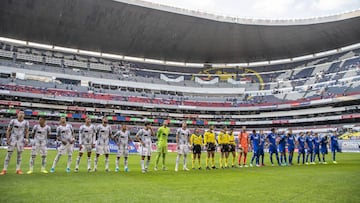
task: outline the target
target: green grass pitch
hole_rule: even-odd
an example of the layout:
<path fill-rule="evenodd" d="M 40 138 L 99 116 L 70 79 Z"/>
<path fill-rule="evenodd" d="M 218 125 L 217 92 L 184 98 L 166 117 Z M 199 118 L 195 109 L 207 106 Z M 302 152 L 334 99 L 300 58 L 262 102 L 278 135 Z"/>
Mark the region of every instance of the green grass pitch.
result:
<path fill-rule="evenodd" d="M 337 153 L 337 159 L 339 163 L 335 165 L 330 162 L 330 153 L 327 157 L 329 165 L 305 165 L 286 167 L 269 167 L 269 158 L 267 153 L 265 159 L 268 166 L 262 167 L 228 169 L 183 171 L 174 172 L 176 153 L 168 153 L 167 160 L 168 171 L 153 171 L 155 156 L 153 152 L 149 173 L 144 174 L 140 173 L 140 158 L 137 154 L 129 156 L 129 166 L 130 172 L 126 173 L 122 170 L 118 173 L 114 173 L 115 161 L 115 155 L 110 155 L 110 164 L 111 172 L 104 172 L 104 157 L 100 156 L 98 172 L 86 173 L 86 156 L 82 158 L 79 173 L 65 173 L 67 155 L 60 158 L 55 174 L 40 174 L 41 156 L 37 156 L 33 175 L 27 175 L 30 151 L 26 150 L 23 155 L 22 169 L 25 175 L 15 175 L 16 153 L 12 156 L 8 170 L 8 174 L 0 177 L 0 202 L 99 202 L 240 202 L 360 202 L 360 153 Z M 47 169 L 50 169 L 56 152 L 50 150 L 47 161 Z M 2 167 L 7 150 L 0 150 L 0 167 Z M 76 150 L 73 157 L 72 171 L 78 154 Z M 202 164 L 205 164 L 205 153 L 202 157 Z M 191 160 L 188 158 L 188 166 L 191 166 Z M 220 155 L 216 154 L 216 163 Z M 124 162 L 121 158 L 121 170 Z"/>

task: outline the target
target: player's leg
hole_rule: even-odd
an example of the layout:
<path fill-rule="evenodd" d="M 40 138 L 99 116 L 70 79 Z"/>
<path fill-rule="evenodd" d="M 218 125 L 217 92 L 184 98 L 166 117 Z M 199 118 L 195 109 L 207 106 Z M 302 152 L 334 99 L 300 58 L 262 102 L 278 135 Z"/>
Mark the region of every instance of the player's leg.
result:
<path fill-rule="evenodd" d="M 77 158 L 76 161 L 75 172 L 78 172 L 78 170 L 81 158 L 83 154 L 83 152 L 81 152 L 82 149 L 79 149 L 80 151 Z"/>
<path fill-rule="evenodd" d="M 284 154 L 283 152 L 284 156 L 283 154 L 284 158 L 284 164 L 287 165 L 288 164 L 287 161 L 286 151 L 284 149 Z"/>
<path fill-rule="evenodd" d="M 68 156 L 67 165 L 66 172 L 68 172 L 69 174 L 71 165 L 72 160 L 73 148 L 73 144 L 69 144 L 67 147 L 67 151 L 66 149 Z"/>
<path fill-rule="evenodd" d="M 193 147 L 192 160 L 192 168 L 194 171 L 195 167 L 195 163 L 196 155 L 195 150 Z"/>
<path fill-rule="evenodd" d="M 106 153 L 105 156 L 105 171 L 108 172 L 109 172 L 109 153 Z"/>
<path fill-rule="evenodd" d="M 198 168 L 200 171 L 201 167 L 201 149 L 200 151 L 197 155 L 198 159 Z M 195 155 L 196 157 L 196 154 Z"/>
<path fill-rule="evenodd" d="M 124 171 L 127 172 L 128 172 L 129 168 L 128 170 L 128 156 L 129 155 L 125 154 L 124 159 Z"/>
<path fill-rule="evenodd" d="M 226 148 L 225 157 L 225 166 L 227 169 L 228 165 L 229 151 L 228 147 L 227 146 Z"/>
<path fill-rule="evenodd" d="M 6 157 L 4 161 L 4 166 L 2 172 L 1 171 L 0 175 L 5 175 L 10 161 L 11 157 L 13 153 L 13 151 L 8 151 L 6 155 Z M 10 149 L 10 146 L 9 147 Z"/>
<path fill-rule="evenodd" d="M 59 160 L 62 155 L 62 154 L 59 150 L 55 157 L 50 171 L 51 172 L 53 173 L 55 170 L 55 168 Z"/>
<path fill-rule="evenodd" d="M 256 152 L 253 150 L 253 154 L 250 162 L 250 167 L 253 167 L 253 162 L 255 159 Z"/>
<path fill-rule="evenodd" d="M 338 163 L 336 161 L 336 152 L 337 150 L 334 146 L 332 149 L 332 159 L 334 164 Z"/>
<path fill-rule="evenodd" d="M 273 156 L 273 151 L 270 149 L 269 148 L 270 152 L 269 150 L 270 161 L 272 165 L 273 167 L 274 165 L 273 161 L 273 157 L 272 154 Z"/>
<path fill-rule="evenodd" d="M 167 145 L 163 147 L 162 150 L 162 170 L 165 171 L 167 170 L 166 165 L 166 155 L 168 150 Z"/>
<path fill-rule="evenodd" d="M 33 172 L 35 157 L 36 159 L 37 149 L 38 147 L 34 144 L 32 147 L 30 156 L 29 167 L 29 172 L 28 170 L 27 174 L 32 174 Z"/>
<path fill-rule="evenodd" d="M 216 169 L 215 162 L 215 152 L 216 151 L 212 150 L 211 154 L 212 168 L 215 169 Z"/>
<path fill-rule="evenodd" d="M 150 164 L 151 154 L 150 155 L 151 151 L 148 151 L 148 154 L 145 168 L 145 172 L 148 172 L 149 164 Z M 149 150 L 151 150 L 150 148 Z"/>
<path fill-rule="evenodd" d="M 209 168 L 209 162 L 210 158 L 211 154 L 210 156 L 211 151 L 210 153 L 209 149 L 207 149 L 207 153 L 206 162 L 206 168 L 207 170 L 211 168 Z"/>
<path fill-rule="evenodd" d="M 187 153 L 184 153 L 183 166 L 183 170 L 188 171 L 189 169 L 187 167 Z"/>
<path fill-rule="evenodd" d="M 220 151 L 221 149 L 221 154 L 219 160 L 220 164 L 220 168 L 224 168 L 223 162 L 225 154 L 224 150 L 224 146 L 222 145 L 221 144 L 221 148 Z"/>
<path fill-rule="evenodd" d="M 91 168 L 91 152 L 92 154 L 91 149 L 92 151 L 91 146 L 89 150 L 87 153 L 87 171 L 90 172 Z"/>
<path fill-rule="evenodd" d="M 23 143 L 18 143 L 16 144 L 17 148 L 16 146 L 17 152 L 17 156 L 16 171 L 17 174 L 23 174 L 23 172 L 21 170 L 22 155 L 23 149 L 24 151 L 24 147 Z"/>
<path fill-rule="evenodd" d="M 178 170 L 179 161 L 181 157 L 181 155 L 179 151 L 176 158 L 175 169 L 176 173 Z"/>
<path fill-rule="evenodd" d="M 100 155 L 97 151 L 95 158 L 94 159 L 94 172 L 98 171 L 97 170 L 98 160 Z"/>
<path fill-rule="evenodd" d="M 242 153 L 244 152 L 240 151 L 238 159 L 238 165 L 241 166 L 242 166 L 241 163 Z M 241 150 L 241 149 L 240 148 L 240 150 Z"/>
<path fill-rule="evenodd" d="M 115 172 L 118 172 L 119 171 L 119 167 L 120 155 L 118 154 L 116 158 L 115 165 Z"/>
<path fill-rule="evenodd" d="M 158 169 L 158 165 L 160 158 L 162 155 L 162 151 L 161 150 L 162 146 L 159 146 L 158 151 L 156 158 L 154 170 L 157 171 Z"/>
<path fill-rule="evenodd" d="M 141 165 L 142 173 L 145 173 L 145 166 L 144 161 L 145 157 L 143 154 L 141 157 L 141 162 L 140 160 Z"/>

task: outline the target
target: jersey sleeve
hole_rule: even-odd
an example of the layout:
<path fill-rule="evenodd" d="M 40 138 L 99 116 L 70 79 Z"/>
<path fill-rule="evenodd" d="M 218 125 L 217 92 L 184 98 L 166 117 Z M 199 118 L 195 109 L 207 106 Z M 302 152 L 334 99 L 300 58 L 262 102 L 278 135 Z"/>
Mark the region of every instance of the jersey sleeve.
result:
<path fill-rule="evenodd" d="M 34 139 L 35 135 L 35 134 L 37 130 L 37 126 L 39 125 L 35 125 L 32 130 L 31 135 Z"/>
<path fill-rule="evenodd" d="M 13 118 L 9 123 L 8 128 L 11 129 L 13 128 L 15 120 Z"/>

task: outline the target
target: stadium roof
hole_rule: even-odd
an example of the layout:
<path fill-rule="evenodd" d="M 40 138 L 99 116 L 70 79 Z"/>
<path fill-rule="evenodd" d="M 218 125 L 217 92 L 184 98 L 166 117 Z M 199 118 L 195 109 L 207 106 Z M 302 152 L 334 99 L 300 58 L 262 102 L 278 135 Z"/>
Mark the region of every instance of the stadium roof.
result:
<path fill-rule="evenodd" d="M 71 1 L 63 0 L 27 0 L 25 1 L 2 1 L 0 9 L 0 36 L 46 44 L 99 52 L 170 61 L 193 63 L 243 63 L 291 58 L 326 51 L 360 43 L 360 11 L 319 18 L 291 20 L 266 20 L 244 19 L 209 14 L 163 6 L 134 0 L 119 1 L 105 0 L 75 0 Z"/>

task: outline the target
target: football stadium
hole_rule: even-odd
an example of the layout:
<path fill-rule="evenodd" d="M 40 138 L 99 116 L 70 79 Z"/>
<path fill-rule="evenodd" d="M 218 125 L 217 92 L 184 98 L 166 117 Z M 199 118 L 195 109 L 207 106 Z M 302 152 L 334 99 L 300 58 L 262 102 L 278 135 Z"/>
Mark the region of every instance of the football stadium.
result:
<path fill-rule="evenodd" d="M 360 9 L 317 17 L 275 19 L 267 18 L 237 17 L 139 0 L 25 0 L 19 1 L 5 0 L 0 2 L 0 168 L 0 202 L 347 202 L 360 202 L 360 41 Z"/>

